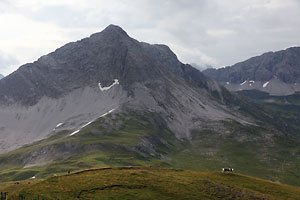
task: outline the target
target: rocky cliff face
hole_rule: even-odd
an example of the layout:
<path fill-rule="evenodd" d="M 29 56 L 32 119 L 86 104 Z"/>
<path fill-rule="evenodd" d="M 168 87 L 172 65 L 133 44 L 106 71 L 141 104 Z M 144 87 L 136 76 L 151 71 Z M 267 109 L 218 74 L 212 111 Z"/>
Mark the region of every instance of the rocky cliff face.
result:
<path fill-rule="evenodd" d="M 228 89 L 233 91 L 246 90 L 258 90 L 262 91 L 267 92 L 272 95 L 287 95 L 292 94 L 300 90 L 300 47 L 293 47 L 282 51 L 265 53 L 263 55 L 251 58 L 243 62 L 238 63 L 232 66 L 219 69 L 206 69 L 203 73 L 212 78 L 216 80 L 222 84 Z"/>
<path fill-rule="evenodd" d="M 0 152 L 4 152 L 46 137 L 54 131 L 61 130 L 75 130 L 96 119 L 109 111 L 117 112 L 125 107 L 137 110 L 149 110 L 159 113 L 167 122 L 170 130 L 174 132 L 178 138 L 189 138 L 191 129 L 199 126 L 207 121 L 232 120 L 244 121 L 222 104 L 222 90 L 219 85 L 191 66 L 183 64 L 179 61 L 174 53 L 166 45 L 152 45 L 138 41 L 128 36 L 126 32 L 117 26 L 109 25 L 106 29 L 87 38 L 66 45 L 32 63 L 21 66 L 18 70 L 0 81 Z"/>

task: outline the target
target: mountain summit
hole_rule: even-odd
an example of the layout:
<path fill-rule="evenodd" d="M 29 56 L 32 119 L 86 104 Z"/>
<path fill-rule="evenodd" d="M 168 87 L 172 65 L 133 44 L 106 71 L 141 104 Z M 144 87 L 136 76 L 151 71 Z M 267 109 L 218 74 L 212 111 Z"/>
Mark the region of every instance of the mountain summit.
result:
<path fill-rule="evenodd" d="M 28 143 L 45 138 L 55 130 L 70 130 L 75 129 L 111 110 L 121 110 L 125 107 L 135 110 L 150 110 L 161 114 L 168 125 L 169 129 L 173 130 L 178 138 L 190 138 L 190 130 L 202 123 L 201 120 L 214 120 L 239 119 L 222 105 L 222 91 L 217 83 L 207 78 L 200 72 L 191 66 L 183 64 L 179 61 L 174 53 L 166 45 L 152 45 L 138 41 L 129 37 L 125 31 L 118 26 L 110 25 L 101 32 L 79 41 L 70 43 L 45 56 L 32 63 L 26 64 L 0 82 L 0 142 L 0 151 L 7 151 Z M 196 123 L 194 119 L 199 119 Z"/>
<path fill-rule="evenodd" d="M 101 32 L 102 36 L 104 34 L 110 35 L 115 37 L 117 35 L 127 37 L 129 37 L 127 33 L 120 27 L 116 25 L 112 24 L 108 26 Z M 99 33 L 95 33 L 97 34 L 91 35 L 94 36 L 99 35 Z"/>

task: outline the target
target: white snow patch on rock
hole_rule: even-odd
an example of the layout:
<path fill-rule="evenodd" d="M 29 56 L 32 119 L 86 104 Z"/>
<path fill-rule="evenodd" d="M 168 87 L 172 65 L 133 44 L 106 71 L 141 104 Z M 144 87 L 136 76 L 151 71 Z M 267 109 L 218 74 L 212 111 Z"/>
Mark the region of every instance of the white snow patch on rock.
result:
<path fill-rule="evenodd" d="M 60 124 L 57 124 L 55 128 L 57 128 L 63 125 L 63 123 L 58 123 Z"/>
<path fill-rule="evenodd" d="M 105 113 L 98 117 L 100 118 L 105 116 L 110 113 L 114 111 L 116 109 L 113 109 Z"/>
<path fill-rule="evenodd" d="M 102 87 L 101 83 L 97 84 L 99 85 L 99 89 L 102 91 L 104 91 L 108 90 L 114 86 L 115 85 L 119 84 L 119 80 L 118 79 L 114 79 L 114 83 L 111 85 L 107 87 Z"/>
<path fill-rule="evenodd" d="M 93 122 L 95 121 L 93 120 L 89 122 L 82 126 L 81 125 L 81 129 L 89 125 Z"/>
<path fill-rule="evenodd" d="M 239 85 L 243 85 L 248 82 L 246 81 L 245 81 Z"/>
<path fill-rule="evenodd" d="M 77 130 L 75 131 L 70 134 L 70 136 L 71 136 L 76 134 L 81 130 Z"/>
<path fill-rule="evenodd" d="M 229 82 L 226 82 L 227 85 L 229 85 Z"/>
<path fill-rule="evenodd" d="M 92 120 L 89 122 L 80 127 L 81 128 L 73 132 L 68 136 L 70 136 L 74 135 L 81 131 L 81 129 L 82 129 L 87 126 L 89 125 L 96 120 L 95 118 L 94 120 Z M 102 117 L 103 117 L 112 112 L 117 108 L 115 108 L 103 114 L 97 118 L 97 119 Z"/>
<path fill-rule="evenodd" d="M 263 84 L 263 88 L 267 87 L 267 86 L 269 83 L 269 81 Z"/>
<path fill-rule="evenodd" d="M 37 177 L 33 176 L 29 179 L 35 179 Z"/>
<path fill-rule="evenodd" d="M 250 79 L 249 83 L 255 83 L 255 81 L 251 80 Z"/>

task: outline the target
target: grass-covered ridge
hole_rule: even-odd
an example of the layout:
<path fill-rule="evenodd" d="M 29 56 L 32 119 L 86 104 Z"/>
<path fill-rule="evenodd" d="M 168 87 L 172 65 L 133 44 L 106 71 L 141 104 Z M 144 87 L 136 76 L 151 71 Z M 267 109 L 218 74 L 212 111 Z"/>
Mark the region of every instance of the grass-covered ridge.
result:
<path fill-rule="evenodd" d="M 16 185 L 8 184 L 0 189 L 10 189 L 10 199 L 18 199 L 22 197 L 26 199 L 115 199 L 120 199 L 124 200 L 129 199 L 191 199 L 285 199 L 300 199 L 300 188 L 286 185 L 273 183 L 268 181 L 234 173 L 210 172 L 200 172 L 158 168 L 150 167 L 119 167 L 117 168 L 109 168 L 88 170 L 73 173 L 69 175 L 65 175 L 49 178 L 49 179 L 28 185 Z M 13 187 L 18 188 L 12 192 Z"/>

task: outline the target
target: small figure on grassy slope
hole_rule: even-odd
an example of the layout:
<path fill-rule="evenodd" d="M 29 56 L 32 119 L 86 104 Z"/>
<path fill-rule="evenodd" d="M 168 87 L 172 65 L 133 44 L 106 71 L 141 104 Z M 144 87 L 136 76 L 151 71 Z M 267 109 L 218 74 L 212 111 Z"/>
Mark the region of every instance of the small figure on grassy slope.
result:
<path fill-rule="evenodd" d="M 232 168 L 222 168 L 222 172 L 234 172 L 234 169 Z"/>

